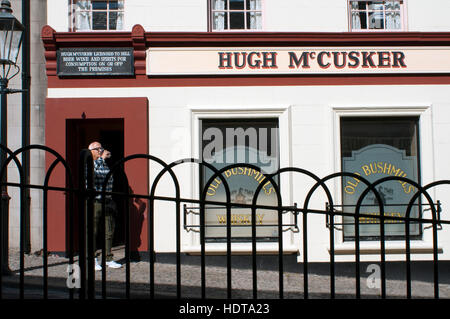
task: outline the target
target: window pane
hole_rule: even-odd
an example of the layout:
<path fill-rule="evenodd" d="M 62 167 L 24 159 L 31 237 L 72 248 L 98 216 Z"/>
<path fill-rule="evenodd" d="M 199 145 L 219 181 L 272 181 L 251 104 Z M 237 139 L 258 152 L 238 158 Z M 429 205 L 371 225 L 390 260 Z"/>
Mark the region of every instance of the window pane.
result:
<path fill-rule="evenodd" d="M 212 8 L 215 10 L 226 10 L 227 8 L 227 0 L 213 0 L 213 4 Z"/>
<path fill-rule="evenodd" d="M 383 2 L 381 1 L 370 1 L 366 4 L 368 4 L 368 9 L 371 10 L 381 10 L 382 12 L 383 8 Z"/>
<path fill-rule="evenodd" d="M 110 12 L 109 15 L 109 29 L 112 30 L 117 30 L 117 21 L 118 13 L 116 12 Z"/>
<path fill-rule="evenodd" d="M 261 4 L 261 0 L 247 0 L 247 9 L 252 10 L 262 10 Z"/>
<path fill-rule="evenodd" d="M 244 0 L 230 0 L 230 10 L 244 10 Z"/>
<path fill-rule="evenodd" d="M 76 2 L 76 10 L 90 10 L 91 8 L 91 1 L 89 0 L 81 0 Z"/>
<path fill-rule="evenodd" d="M 78 9 L 75 13 L 75 28 L 78 32 L 79 31 L 91 30 L 91 12 L 87 11 L 78 11 Z"/>
<path fill-rule="evenodd" d="M 107 13 L 105 12 L 93 12 L 93 30 L 106 30 L 107 28 Z"/>
<path fill-rule="evenodd" d="M 367 25 L 366 16 L 367 18 L 366 12 L 353 12 L 352 15 L 352 29 L 356 30 L 363 29 L 367 29 Z"/>
<path fill-rule="evenodd" d="M 394 30 L 398 30 L 401 29 L 401 19 L 400 12 L 386 12 L 386 29 Z"/>
<path fill-rule="evenodd" d="M 249 12 L 251 13 L 247 13 L 247 29 L 258 30 L 262 29 L 262 16 L 260 12 Z"/>
<path fill-rule="evenodd" d="M 228 29 L 228 14 L 224 12 L 215 12 L 214 15 L 213 25 L 213 29 L 219 31 Z"/>
<path fill-rule="evenodd" d="M 230 189 L 231 203 L 250 204 L 257 188 L 261 183 L 265 186 L 258 197 L 257 203 L 261 205 L 271 205 L 276 206 L 277 200 L 270 181 L 266 183 L 264 174 L 269 174 L 278 170 L 279 164 L 278 119 L 255 119 L 249 120 L 238 119 L 234 120 L 205 120 L 201 122 L 202 132 L 201 148 L 202 159 L 219 169 L 238 163 L 246 163 L 260 167 L 263 174 L 255 170 L 241 166 L 227 170 L 223 175 Z M 212 227 L 205 227 L 205 237 L 210 241 L 224 241 L 226 237 L 226 214 L 223 206 L 215 205 L 207 205 L 205 212 L 205 224 Z M 232 241 L 249 241 L 251 237 L 251 209 L 234 207 L 231 209 Z M 277 227 L 278 217 L 276 211 L 264 210 L 264 212 L 257 211 L 257 225 L 265 225 L 265 227 L 257 227 L 256 234 L 258 241 L 277 241 L 278 233 Z M 225 202 L 225 189 L 221 182 L 217 183 L 218 178 L 210 185 L 205 199 L 220 202 Z M 203 188 L 212 176 L 212 171 L 203 167 L 200 178 Z M 274 182 L 278 184 L 278 179 L 274 177 Z"/>
<path fill-rule="evenodd" d="M 230 29 L 243 29 L 245 28 L 244 21 L 244 13 L 238 12 L 239 13 L 233 12 L 231 13 L 230 14 Z"/>
<path fill-rule="evenodd" d="M 386 10 L 400 10 L 400 1 L 398 0 L 389 0 L 391 1 L 386 1 L 385 7 L 386 5 Z"/>
<path fill-rule="evenodd" d="M 384 29 L 384 25 L 383 12 L 369 12 L 369 25 L 370 29 Z"/>
<path fill-rule="evenodd" d="M 417 132 L 418 118 L 382 118 L 378 119 L 364 118 L 347 118 L 341 120 L 341 141 L 342 171 L 359 174 L 370 182 L 389 176 L 400 176 L 418 182 L 419 176 Z M 396 180 L 378 184 L 376 188 L 380 195 L 386 216 L 399 217 L 405 216 L 407 204 L 417 190 L 410 184 Z M 360 213 L 372 215 L 375 217 L 360 217 L 360 237 L 366 240 L 375 239 L 380 236 L 380 225 L 378 217 L 380 209 L 374 193 L 369 193 L 365 198 L 360 209 Z M 355 206 L 365 186 L 362 182 L 354 178 L 346 178 L 342 180 L 343 205 L 347 205 L 343 211 L 350 213 L 354 212 Z M 385 219 L 385 235 L 392 238 L 404 236 L 405 225 L 402 221 Z M 355 237 L 354 217 L 344 217 L 344 239 L 351 240 Z M 420 224 L 412 223 L 410 227 L 411 235 L 420 236 Z M 414 206 L 411 216 L 418 217 L 419 213 L 418 207 Z"/>
<path fill-rule="evenodd" d="M 109 1 L 109 9 L 112 10 L 118 10 L 119 6 L 118 5 L 118 1 Z"/>
<path fill-rule="evenodd" d="M 107 8 L 107 1 L 94 1 L 93 0 L 92 5 L 93 10 L 106 10 Z"/>
<path fill-rule="evenodd" d="M 357 10 L 359 7 L 359 2 L 355 1 L 352 1 L 351 4 L 351 9 L 353 10 Z"/>

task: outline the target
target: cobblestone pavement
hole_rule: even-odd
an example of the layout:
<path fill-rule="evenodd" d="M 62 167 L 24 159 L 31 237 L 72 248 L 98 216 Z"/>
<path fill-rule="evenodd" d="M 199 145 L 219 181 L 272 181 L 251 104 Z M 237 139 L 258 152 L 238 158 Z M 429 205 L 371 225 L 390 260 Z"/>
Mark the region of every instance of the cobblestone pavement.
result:
<path fill-rule="evenodd" d="M 155 297 L 160 298 L 176 298 L 176 264 L 174 255 L 157 255 L 155 266 Z M 227 285 L 226 256 L 206 256 L 206 298 L 227 298 Z M 278 260 L 276 256 L 258 256 L 258 298 L 279 298 L 279 281 Z M 232 298 L 252 298 L 252 279 L 251 256 L 232 256 Z M 189 256 L 183 255 L 181 268 L 182 298 L 201 298 L 201 289 L 200 256 Z M 49 298 L 68 298 L 69 290 L 66 285 L 68 262 L 67 258 L 52 254 L 48 256 Z M 42 298 L 43 257 L 32 254 L 25 256 L 25 298 Z M 283 278 L 284 288 L 284 298 L 303 298 L 303 265 L 296 263 L 296 256 L 285 257 Z M 433 269 L 430 263 L 413 265 L 412 298 L 432 298 L 434 293 L 433 286 Z M 330 284 L 329 267 L 327 263 L 309 265 L 309 298 L 329 298 Z M 130 262 L 131 282 L 131 298 L 149 298 L 149 261 Z M 349 263 L 336 265 L 336 298 L 355 298 L 355 290 L 354 267 Z M 403 265 L 387 266 L 386 290 L 388 298 L 406 298 L 406 283 Z M 10 254 L 9 266 L 16 276 L 3 276 L 3 298 L 18 298 L 19 266 L 19 252 L 12 250 Z M 120 269 L 107 269 L 107 295 L 112 298 L 125 298 L 125 265 Z M 449 263 L 440 265 L 440 279 L 439 292 L 441 298 L 450 298 Z M 367 280 L 369 273 L 365 273 L 363 264 L 361 274 L 361 294 L 363 298 L 379 298 L 380 290 L 368 287 Z M 97 295 L 101 294 L 101 272 L 96 272 Z M 116 248 L 114 252 L 116 261 L 124 257 L 124 249 Z"/>

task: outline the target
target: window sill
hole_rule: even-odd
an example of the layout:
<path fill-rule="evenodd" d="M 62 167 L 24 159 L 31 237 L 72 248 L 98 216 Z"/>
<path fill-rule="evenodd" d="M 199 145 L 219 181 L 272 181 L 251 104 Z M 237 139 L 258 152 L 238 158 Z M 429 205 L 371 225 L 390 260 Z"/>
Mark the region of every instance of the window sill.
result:
<path fill-rule="evenodd" d="M 210 255 L 227 255 L 227 247 L 226 243 L 206 243 L 205 248 L 205 254 Z M 248 255 L 252 254 L 252 243 L 231 243 L 231 253 L 234 255 Z M 278 254 L 278 242 L 272 242 L 270 243 L 257 243 L 257 254 Z M 199 245 L 184 247 L 183 252 L 184 253 L 195 255 L 199 255 L 201 252 L 201 246 Z M 284 254 L 291 254 L 298 253 L 298 247 L 291 245 L 283 245 Z"/>
<path fill-rule="evenodd" d="M 411 241 L 410 248 L 411 254 L 433 254 L 433 248 L 432 244 L 421 241 Z M 381 254 L 380 242 L 360 242 L 360 254 L 364 255 Z M 386 254 L 406 254 L 406 246 L 404 242 L 386 242 L 385 246 L 385 250 Z M 355 255 L 355 246 L 354 242 L 345 242 L 347 243 L 336 244 L 334 250 L 336 255 Z M 443 251 L 442 247 L 438 245 L 438 253 L 442 253 Z M 328 248 L 329 253 L 331 248 Z"/>

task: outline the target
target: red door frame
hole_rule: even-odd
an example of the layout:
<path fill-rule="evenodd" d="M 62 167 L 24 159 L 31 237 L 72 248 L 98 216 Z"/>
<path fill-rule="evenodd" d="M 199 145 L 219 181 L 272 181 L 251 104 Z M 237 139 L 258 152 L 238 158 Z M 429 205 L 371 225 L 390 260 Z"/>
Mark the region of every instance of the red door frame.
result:
<path fill-rule="evenodd" d="M 134 154 L 148 154 L 149 147 L 148 112 L 148 99 L 144 97 L 135 97 L 131 98 L 46 98 L 45 137 L 46 145 L 59 153 L 62 157 L 66 159 L 66 119 L 95 119 L 124 118 L 124 157 Z M 55 252 L 65 252 L 67 247 L 66 238 L 66 197 L 64 193 L 51 191 L 48 195 L 48 250 Z M 147 161 L 140 159 L 125 166 L 125 171 L 132 191 L 136 194 L 148 194 L 149 188 L 149 166 Z M 140 236 L 135 247 L 140 251 L 145 251 L 147 247 L 147 229 L 146 224 L 147 206 L 144 211 L 140 212 L 144 219 L 141 223 L 143 229 L 134 229 L 131 222 L 131 234 L 138 232 Z M 63 165 L 59 164 L 52 174 L 49 182 L 49 186 L 66 187 L 66 175 Z M 46 171 L 56 158 L 51 154 L 45 153 Z M 77 178 L 77 172 L 73 172 L 73 178 Z M 136 206 L 137 202 L 132 204 Z"/>

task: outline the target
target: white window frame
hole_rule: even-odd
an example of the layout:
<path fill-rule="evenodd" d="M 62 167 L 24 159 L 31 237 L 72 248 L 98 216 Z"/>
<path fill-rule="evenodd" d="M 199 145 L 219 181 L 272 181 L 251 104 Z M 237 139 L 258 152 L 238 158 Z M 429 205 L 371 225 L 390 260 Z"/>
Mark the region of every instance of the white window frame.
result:
<path fill-rule="evenodd" d="M 341 171 L 341 117 L 410 117 L 415 116 L 419 118 L 419 132 L 420 166 L 421 182 L 423 186 L 435 180 L 434 175 L 433 129 L 431 105 L 377 105 L 379 106 L 368 105 L 360 106 L 332 106 L 333 115 L 334 170 L 337 172 Z M 433 250 L 433 241 L 431 229 L 423 229 L 422 240 L 410 240 L 411 250 L 411 254 L 430 254 Z M 336 260 L 347 260 L 347 255 L 354 255 L 355 251 L 355 242 L 343 241 L 342 231 L 334 230 Z M 386 240 L 385 244 L 387 260 L 404 260 L 405 249 L 405 240 Z M 360 241 L 361 260 L 373 260 L 372 256 L 380 253 L 380 241 Z M 341 204 L 342 200 L 342 188 L 340 179 L 334 179 L 334 198 L 337 204 Z M 435 189 L 430 189 L 430 195 L 436 199 Z M 336 217 L 336 223 L 342 223 L 342 217 Z M 440 243 L 437 250 L 442 254 L 442 247 Z"/>
<path fill-rule="evenodd" d="M 265 28 L 264 20 L 265 4 L 265 0 L 261 0 L 261 10 L 252 10 L 248 9 L 232 10 L 228 9 L 220 10 L 215 10 L 213 7 L 213 0 L 208 0 L 208 13 L 209 17 L 208 22 L 208 28 L 210 32 L 262 32 Z M 214 30 L 214 12 L 225 12 L 229 14 L 227 14 L 228 24 L 228 29 L 220 30 Z M 251 29 L 247 28 L 247 23 L 246 14 L 252 12 L 261 12 L 261 29 Z M 230 13 L 244 13 L 244 29 L 230 29 Z M 227 1 L 229 4 L 229 0 L 224 0 Z M 229 6 L 228 4 L 228 8 L 230 8 Z"/>
<path fill-rule="evenodd" d="M 401 29 L 368 29 L 370 28 L 364 29 L 353 29 L 352 24 L 352 8 L 351 4 L 356 1 L 361 2 L 377 1 L 375 0 L 347 0 L 347 10 L 348 14 L 347 14 L 349 30 L 351 32 L 402 32 L 407 30 L 407 18 L 406 20 L 407 12 L 407 0 L 400 0 L 401 2 L 400 6 L 401 6 L 400 10 L 401 20 Z M 362 12 L 366 12 L 367 24 L 368 26 L 368 21 L 369 17 L 368 12 L 373 12 L 367 9 Z M 383 17 L 385 17 L 386 8 L 383 3 Z"/>
<path fill-rule="evenodd" d="M 279 126 L 279 154 L 280 167 L 286 167 L 291 166 L 291 153 L 290 144 L 292 139 L 290 107 L 286 106 L 248 107 L 244 108 L 231 106 L 223 107 L 208 107 L 195 106 L 190 107 L 191 113 L 191 153 L 193 158 L 200 158 L 200 121 L 206 119 L 247 119 L 250 121 L 255 118 L 278 118 Z M 197 254 L 201 250 L 199 233 L 191 232 L 187 233 L 185 231 L 182 252 Z M 283 232 L 283 251 L 286 253 L 298 253 L 299 249 L 299 234 L 291 232 Z M 283 205 L 287 205 L 291 202 L 293 197 L 292 190 L 292 178 L 290 174 L 281 174 L 280 179 L 280 188 L 284 189 L 283 194 Z M 199 198 L 199 187 L 200 183 L 198 171 L 198 167 L 193 165 L 190 173 L 192 178 L 191 193 L 192 198 Z M 226 254 L 227 250 L 226 243 L 221 243 L 207 242 L 205 246 L 205 250 L 207 254 Z M 257 241 L 257 249 L 258 253 L 274 253 L 278 252 L 278 242 L 261 242 Z M 252 250 L 252 242 L 232 242 L 232 253 L 250 253 Z M 198 216 L 188 215 L 187 223 L 199 225 L 199 220 Z M 283 224 L 293 223 L 293 218 L 291 214 L 283 214 Z"/>
<path fill-rule="evenodd" d="M 107 14 L 106 20 L 107 22 L 107 28 L 105 29 L 100 29 L 96 30 L 92 29 L 88 30 L 76 30 L 76 12 L 75 14 L 76 6 L 76 2 L 79 0 L 70 0 L 69 13 L 70 26 L 69 27 L 71 32 L 105 32 L 105 31 L 109 32 L 122 31 L 122 29 L 117 29 L 111 30 L 110 27 L 109 22 L 109 18 L 110 12 L 121 12 L 124 16 L 125 10 L 124 8 L 120 9 L 114 10 L 109 9 L 109 2 L 114 0 L 91 0 L 92 2 L 99 1 L 107 1 L 108 3 L 108 8 L 104 10 L 95 10 L 91 9 L 85 11 L 94 12 L 106 12 Z M 90 17 L 91 23 L 91 27 L 93 24 L 93 14 L 91 14 Z M 125 0 L 123 0 L 124 2 L 125 4 Z"/>

